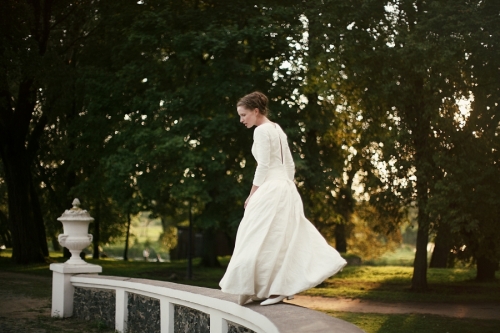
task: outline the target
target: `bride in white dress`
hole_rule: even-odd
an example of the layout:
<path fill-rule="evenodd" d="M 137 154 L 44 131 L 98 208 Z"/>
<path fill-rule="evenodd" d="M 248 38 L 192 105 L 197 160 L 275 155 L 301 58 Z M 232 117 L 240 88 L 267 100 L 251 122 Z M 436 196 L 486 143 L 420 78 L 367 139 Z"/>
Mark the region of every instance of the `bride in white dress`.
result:
<path fill-rule="evenodd" d="M 291 153 L 287 141 L 287 137 L 279 125 L 268 120 L 268 98 L 258 91 L 242 97 L 236 106 L 241 122 L 248 128 L 256 126 L 252 153 L 258 164 L 256 169 L 251 192 L 245 203 L 244 216 L 238 228 L 234 251 L 226 272 L 220 283 L 221 290 L 226 293 L 239 295 L 238 304 L 244 304 L 250 300 L 267 299 L 260 304 L 268 305 L 277 303 L 288 297 L 317 285 L 343 268 L 347 263 L 334 248 L 330 246 L 318 231 L 304 216 L 302 201 L 293 181 L 295 169 Z"/>

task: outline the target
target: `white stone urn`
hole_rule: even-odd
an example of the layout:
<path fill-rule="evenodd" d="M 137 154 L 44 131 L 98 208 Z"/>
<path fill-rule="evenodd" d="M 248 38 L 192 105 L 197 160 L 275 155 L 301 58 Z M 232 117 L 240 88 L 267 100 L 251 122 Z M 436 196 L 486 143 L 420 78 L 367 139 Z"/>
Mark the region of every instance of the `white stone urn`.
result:
<path fill-rule="evenodd" d="M 65 211 L 57 220 L 62 221 L 64 233 L 58 236 L 58 240 L 60 244 L 71 252 L 71 256 L 69 260 L 65 262 L 65 264 L 74 265 L 88 265 L 80 256 L 81 251 L 88 246 L 92 242 L 93 238 L 92 234 L 88 234 L 89 223 L 94 220 L 86 210 L 79 209 L 80 201 L 75 198 L 72 204 L 73 208 Z"/>

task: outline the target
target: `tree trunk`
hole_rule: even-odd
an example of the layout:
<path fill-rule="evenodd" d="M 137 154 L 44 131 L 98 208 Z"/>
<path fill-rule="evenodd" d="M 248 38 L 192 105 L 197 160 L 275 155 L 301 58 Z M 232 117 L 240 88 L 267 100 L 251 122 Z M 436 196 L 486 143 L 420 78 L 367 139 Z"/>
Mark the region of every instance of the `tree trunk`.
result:
<path fill-rule="evenodd" d="M 100 244 L 100 203 L 98 200 L 96 203 L 94 224 L 93 239 L 93 259 L 99 259 L 100 257 L 99 242 Z"/>
<path fill-rule="evenodd" d="M 53 235 L 50 235 L 50 240 L 52 244 L 53 250 L 57 252 L 61 251 L 61 246 L 58 240 L 58 239 L 55 234 L 51 234 Z"/>
<path fill-rule="evenodd" d="M 12 248 L 12 241 L 10 232 L 9 221 L 7 215 L 0 211 L 0 241 L 4 242 L 0 245 L 4 245 L 8 248 Z"/>
<path fill-rule="evenodd" d="M 221 267 L 220 263 L 218 260 L 216 250 L 216 243 L 215 239 L 216 233 L 214 228 L 204 229 L 203 236 L 203 251 L 201 261 L 201 265 L 207 267 Z"/>
<path fill-rule="evenodd" d="M 426 172 L 430 172 L 425 167 L 426 161 L 424 157 L 428 157 L 424 147 L 421 145 L 415 144 L 416 152 L 415 163 L 417 171 L 417 183 L 416 187 L 418 197 L 417 201 L 418 209 L 418 215 L 417 219 L 418 225 L 416 244 L 416 251 L 414 263 L 414 269 L 412 279 L 412 283 L 411 290 L 419 292 L 427 290 L 427 247 L 429 239 L 429 229 L 430 219 L 427 212 L 428 192 L 428 185 Z"/>
<path fill-rule="evenodd" d="M 414 263 L 414 269 L 412 279 L 412 285 L 411 289 L 414 291 L 425 291 L 427 288 L 427 281 L 426 277 L 427 271 L 427 255 L 428 233 L 428 229 L 422 222 L 422 227 L 419 220 L 419 227 L 417 232 L 416 251 Z"/>
<path fill-rule="evenodd" d="M 345 187 L 341 188 L 339 195 L 338 209 L 343 218 L 343 222 L 336 225 L 335 228 L 335 243 L 337 251 L 343 253 L 347 253 L 347 227 L 351 221 L 352 212 L 354 211 L 354 207 L 355 201 L 354 201 L 351 188 L 352 188 L 352 181 L 353 175 L 349 173 L 349 177 Z"/>
<path fill-rule="evenodd" d="M 3 163 L 8 193 L 8 207 L 13 249 L 12 258 L 15 262 L 23 264 L 44 262 L 48 252 L 45 230 L 40 206 L 33 182 L 31 168 L 47 118 L 43 113 L 36 123 L 33 117 L 39 99 L 37 95 L 39 88 L 35 75 L 40 69 L 34 70 L 34 62 L 27 59 L 37 56 L 43 57 L 47 49 L 49 35 L 52 27 L 52 1 L 35 1 L 20 5 L 12 5 L 2 6 L 3 19 L 8 19 L 7 24 L 2 24 L 2 42 L 2 48 L 14 50 L 14 55 L 31 50 L 32 56 L 23 58 L 28 60 L 20 69 L 21 81 L 16 84 L 15 92 L 11 92 L 12 86 L 7 74 L 11 65 L 7 65 L 7 70 L 2 68 L 0 76 L 0 156 Z M 32 31 L 30 37 L 32 44 L 29 48 L 16 50 L 17 46 L 23 48 L 29 44 L 20 44 L 15 39 L 18 34 L 12 34 L 21 20 Z M 21 19 L 20 15 L 29 14 Z"/>
<path fill-rule="evenodd" d="M 422 104 L 421 106 L 413 108 L 413 114 L 415 115 L 416 121 L 413 128 L 415 135 L 413 140 L 415 152 L 415 163 L 417 182 L 416 187 L 417 195 L 418 217 L 418 226 L 416 244 L 416 250 L 411 290 L 419 292 L 427 290 L 427 247 L 429 239 L 429 232 L 430 218 L 427 209 L 429 185 L 429 179 L 431 179 L 432 165 L 432 151 L 428 140 L 429 136 L 429 121 L 425 113 L 425 109 Z M 419 92 L 421 84 L 417 82 L 415 90 Z M 418 92 L 416 96 L 422 96 Z"/>
<path fill-rule="evenodd" d="M 44 222 L 43 220 L 43 216 L 39 200 L 32 179 L 30 183 L 31 207 L 32 206 L 34 220 L 37 228 L 37 234 L 40 240 L 41 247 L 44 257 L 48 257 L 49 255 L 47 239 Z"/>
<path fill-rule="evenodd" d="M 346 253 L 347 251 L 346 231 L 346 227 L 345 223 L 340 223 L 335 225 L 335 242 L 336 250 L 341 253 Z"/>
<path fill-rule="evenodd" d="M 427 247 L 429 239 L 429 231 L 430 219 L 427 212 L 428 192 L 428 184 L 426 174 L 424 174 L 430 170 L 426 170 L 424 166 L 426 163 L 424 156 L 428 156 L 425 152 L 425 148 L 416 144 L 416 148 L 418 147 L 415 164 L 417 169 L 417 183 L 416 187 L 418 197 L 417 201 L 418 209 L 418 215 L 417 219 L 418 225 L 416 244 L 416 251 L 414 263 L 414 269 L 412 279 L 412 283 L 411 290 L 419 292 L 427 290 Z"/>
<path fill-rule="evenodd" d="M 131 222 L 131 217 L 129 212 L 127 212 L 127 227 L 126 236 L 124 253 L 123 257 L 124 261 L 128 261 L 128 257 L 129 241 L 130 230 Z"/>
<path fill-rule="evenodd" d="M 499 264 L 498 261 L 492 260 L 489 258 L 485 256 L 478 256 L 477 259 L 477 271 L 476 280 L 479 281 L 494 281 L 495 279 L 495 273 L 498 268 L 499 268 Z"/>
<path fill-rule="evenodd" d="M 428 78 L 418 70 L 426 66 L 422 58 L 411 64 L 414 66 L 406 66 L 407 72 L 402 79 L 401 92 L 406 91 L 403 106 L 404 121 L 408 127 L 411 138 L 409 142 L 413 147 L 414 151 L 413 155 L 416 179 L 416 198 L 418 210 L 418 225 L 414 266 L 411 290 L 419 292 L 427 290 L 427 248 L 429 237 L 430 218 L 427 209 L 429 191 L 435 181 L 432 173 L 436 170 L 433 160 L 433 142 L 431 141 L 434 136 L 431 124 L 432 117 L 439 107 L 435 100 L 429 100 L 429 94 L 426 89 Z M 422 35 L 416 28 L 422 8 L 422 1 L 416 1 L 414 7 L 408 7 L 408 33 L 418 40 L 423 41 Z"/>
<path fill-rule="evenodd" d="M 10 236 L 10 232 L 9 231 L 5 231 L 0 234 L 0 240 L 3 244 L 1 245 L 5 245 L 6 248 L 11 248 L 12 246 L 12 240 Z"/>
<path fill-rule="evenodd" d="M 431 268 L 448 268 L 448 259 L 450 251 L 450 240 L 451 234 L 450 229 L 448 225 L 441 222 L 438 228 L 437 234 L 435 240 L 435 244 L 429 266 Z"/>
<path fill-rule="evenodd" d="M 21 264 L 38 263 L 45 262 L 45 257 L 48 256 L 48 250 L 41 211 L 37 197 L 33 187 L 30 167 L 30 163 L 26 149 L 21 145 L 14 147 L 11 145 L 5 145 L 1 148 L 8 194 L 9 219 L 11 228 L 13 253 L 12 258 L 15 262 Z"/>

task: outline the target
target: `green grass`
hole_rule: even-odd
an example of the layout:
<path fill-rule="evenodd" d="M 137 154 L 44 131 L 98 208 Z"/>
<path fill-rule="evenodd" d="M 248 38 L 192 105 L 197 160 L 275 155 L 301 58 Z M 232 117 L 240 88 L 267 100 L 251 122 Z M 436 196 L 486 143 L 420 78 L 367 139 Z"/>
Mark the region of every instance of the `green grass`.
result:
<path fill-rule="evenodd" d="M 169 259 L 168 250 L 162 246 L 159 240 L 160 235 L 163 233 L 163 227 L 160 219 L 157 218 L 153 219 L 149 218 L 150 212 L 142 212 L 132 217 L 129 243 L 128 258 L 142 258 L 142 251 L 147 247 L 151 253 L 151 258 L 158 253 L 160 254 L 163 259 Z M 110 257 L 122 258 L 125 245 L 125 238 L 124 236 L 114 240 L 114 242 L 109 244 L 101 244 L 103 253 Z"/>
<path fill-rule="evenodd" d="M 51 279 L 47 277 L 48 278 L 41 279 L 37 276 L 30 275 L 32 276 L 23 276 L 18 279 L 2 279 L 1 286 L 2 291 L 6 293 L 33 298 L 42 299 L 49 299 L 51 296 L 51 289 L 47 288 L 47 284 L 50 288 Z"/>
<path fill-rule="evenodd" d="M 500 271 L 497 274 L 498 281 L 487 283 L 474 282 L 475 270 L 470 268 L 456 269 L 428 269 L 429 292 L 423 293 L 414 293 L 410 291 L 412 268 L 405 266 L 348 266 L 340 273 L 326 281 L 316 288 L 313 288 L 302 294 L 344 298 L 353 298 L 391 302 L 448 302 L 453 303 L 500 302 Z M 326 312 L 329 314 L 357 325 L 368 333 L 418 332 L 427 333 L 461 333 L 472 332 L 491 333 L 500 331 L 500 320 L 461 319 L 429 315 L 411 314 L 374 314 L 339 312 Z M 222 277 L 230 257 L 221 257 L 222 268 L 201 268 L 199 258 L 193 261 L 194 279 L 186 280 L 186 270 L 187 264 L 185 260 L 161 263 L 140 261 L 125 261 L 110 259 L 86 260 L 91 263 L 103 266 L 103 275 L 110 275 L 160 280 L 218 289 L 218 283 Z M 23 266 L 12 263 L 10 250 L 0 252 L 0 271 L 6 271 L 27 274 L 26 278 L 15 281 L 1 281 L 0 288 L 15 294 L 38 298 L 50 299 L 50 275 L 49 263 Z M 69 327 L 80 327 L 79 331 L 92 332 L 110 332 L 93 323 L 81 322 L 74 318 L 58 320 L 45 316 L 40 316 L 36 319 L 23 321 L 23 327 L 43 328 L 51 332 L 77 332 Z M 65 262 L 60 253 L 51 253 L 50 262 Z M 29 282 L 36 276 L 48 277 L 40 282 Z M 16 321 L 8 321 L 13 325 L 17 325 Z"/>
<path fill-rule="evenodd" d="M 40 276 L 40 274 L 27 274 L 21 273 L 12 278 L 3 278 L 0 274 L 0 299 L 4 302 L 14 302 L 22 300 L 24 304 L 30 304 L 23 311 L 23 315 L 21 318 L 17 312 L 14 317 L 8 314 L 0 313 L 0 332 L 41 332 L 62 333 L 77 332 L 102 333 L 114 333 L 114 329 L 105 328 L 95 323 L 81 320 L 74 318 L 67 318 L 63 319 L 50 317 L 51 299 L 51 281 L 50 277 Z M 2 263 L 7 258 L 0 258 Z M 1 265 L 1 272 L 5 271 Z M 23 273 L 24 270 L 17 270 Z"/>
<path fill-rule="evenodd" d="M 367 333 L 463 333 L 469 333 L 473 332 L 484 333 L 495 333 L 500 332 L 500 320 L 483 320 L 475 319 L 453 318 L 433 315 L 411 314 L 382 314 L 339 312 L 325 312 L 332 316 L 346 321 L 352 323 L 362 329 Z"/>
<path fill-rule="evenodd" d="M 392 302 L 500 302 L 500 281 L 488 282 L 481 283 L 474 281 L 475 269 L 429 269 L 427 275 L 429 290 L 424 293 L 416 293 L 410 291 L 413 268 L 397 266 L 376 267 L 368 266 L 345 267 L 342 272 L 333 277 L 328 279 L 317 287 L 308 290 L 303 294 L 314 296 L 318 296 L 352 298 Z M 496 278 L 500 278 L 499 271 Z"/>
<path fill-rule="evenodd" d="M 470 268 L 452 269 L 428 269 L 428 276 L 429 291 L 423 293 L 416 293 L 410 291 L 413 268 L 404 266 L 348 266 L 340 273 L 316 287 L 304 292 L 305 295 L 344 298 L 352 298 L 392 302 L 500 302 L 500 272 L 497 273 L 497 280 L 493 282 L 481 283 L 474 281 L 475 270 Z M 110 259 L 86 259 L 90 263 L 97 264 L 103 267 L 103 275 L 122 276 L 126 277 L 151 279 L 212 288 L 219 288 L 218 283 L 222 277 L 230 257 L 220 257 L 221 268 L 206 268 L 199 265 L 200 259 L 193 259 L 193 280 L 186 279 L 187 265 L 186 260 L 159 263 L 155 262 L 135 261 L 125 261 Z M 0 259 L 0 270 L 38 275 L 50 277 L 51 273 L 48 263 L 24 266 L 16 265 L 11 262 L 9 251 L 2 251 Z M 63 262 L 64 258 L 60 256 L 49 259 L 54 262 Z"/>
<path fill-rule="evenodd" d="M 119 276 L 135 278 L 141 278 L 172 282 L 192 285 L 210 288 L 219 288 L 218 283 L 222 277 L 229 261 L 229 257 L 221 257 L 219 260 L 223 266 L 216 268 L 207 268 L 200 265 L 200 258 L 193 259 L 193 279 L 187 279 L 187 260 L 180 260 L 169 262 L 126 261 L 113 259 L 85 259 L 89 263 L 103 266 L 103 275 Z M 0 252 L 0 270 L 41 276 L 52 277 L 52 272 L 49 267 L 50 263 L 61 263 L 67 260 L 60 255 L 52 257 L 52 252 L 48 263 L 25 265 L 16 265 L 11 260 L 11 251 L 7 250 Z"/>
<path fill-rule="evenodd" d="M 379 258 L 368 260 L 363 260 L 363 265 L 376 266 L 413 266 L 414 256 L 415 258 L 415 252 L 413 247 L 409 246 L 402 246 L 393 252 L 389 252 L 385 254 Z"/>
<path fill-rule="evenodd" d="M 224 274 L 228 261 L 226 258 L 220 258 L 222 266 L 218 268 L 207 268 L 200 265 L 200 259 L 196 257 L 193 261 L 193 278 L 190 280 L 186 278 L 187 274 L 187 260 L 180 260 L 162 263 L 139 261 L 128 262 L 112 260 L 88 260 L 88 262 L 101 265 L 103 268 L 103 275 L 109 275 L 122 276 L 136 278 L 142 278 L 186 284 L 210 288 L 219 288 L 218 283 Z"/>

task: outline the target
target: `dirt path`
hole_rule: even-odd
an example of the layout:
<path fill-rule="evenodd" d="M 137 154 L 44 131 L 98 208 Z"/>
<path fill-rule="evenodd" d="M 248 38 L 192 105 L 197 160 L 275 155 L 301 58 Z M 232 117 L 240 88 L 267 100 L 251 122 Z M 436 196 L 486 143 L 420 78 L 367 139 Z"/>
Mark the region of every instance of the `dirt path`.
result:
<path fill-rule="evenodd" d="M 0 282 L 2 285 L 0 288 L 0 317 L 33 319 L 41 315 L 50 316 L 50 301 L 48 293 L 39 297 L 34 297 L 30 296 L 26 289 L 31 288 L 42 288 L 51 284 L 51 278 L 34 276 L 23 274 L 0 272 Z"/>
<path fill-rule="evenodd" d="M 0 272 L 0 333 L 79 333 L 83 332 L 88 333 L 107 333 L 114 332 L 114 329 L 106 330 L 96 326 L 95 324 L 83 321 L 74 318 L 56 319 L 51 317 L 51 278 L 25 274 L 5 272 Z"/>
<path fill-rule="evenodd" d="M 342 299 L 322 297 L 302 296 L 297 296 L 292 300 L 286 302 L 317 310 L 330 311 L 365 313 L 400 314 L 416 313 L 417 314 L 432 314 L 450 317 L 463 318 L 492 319 L 500 320 L 500 304 L 458 304 L 454 303 L 450 304 L 444 303 L 390 303 L 371 301 L 352 299 Z"/>

